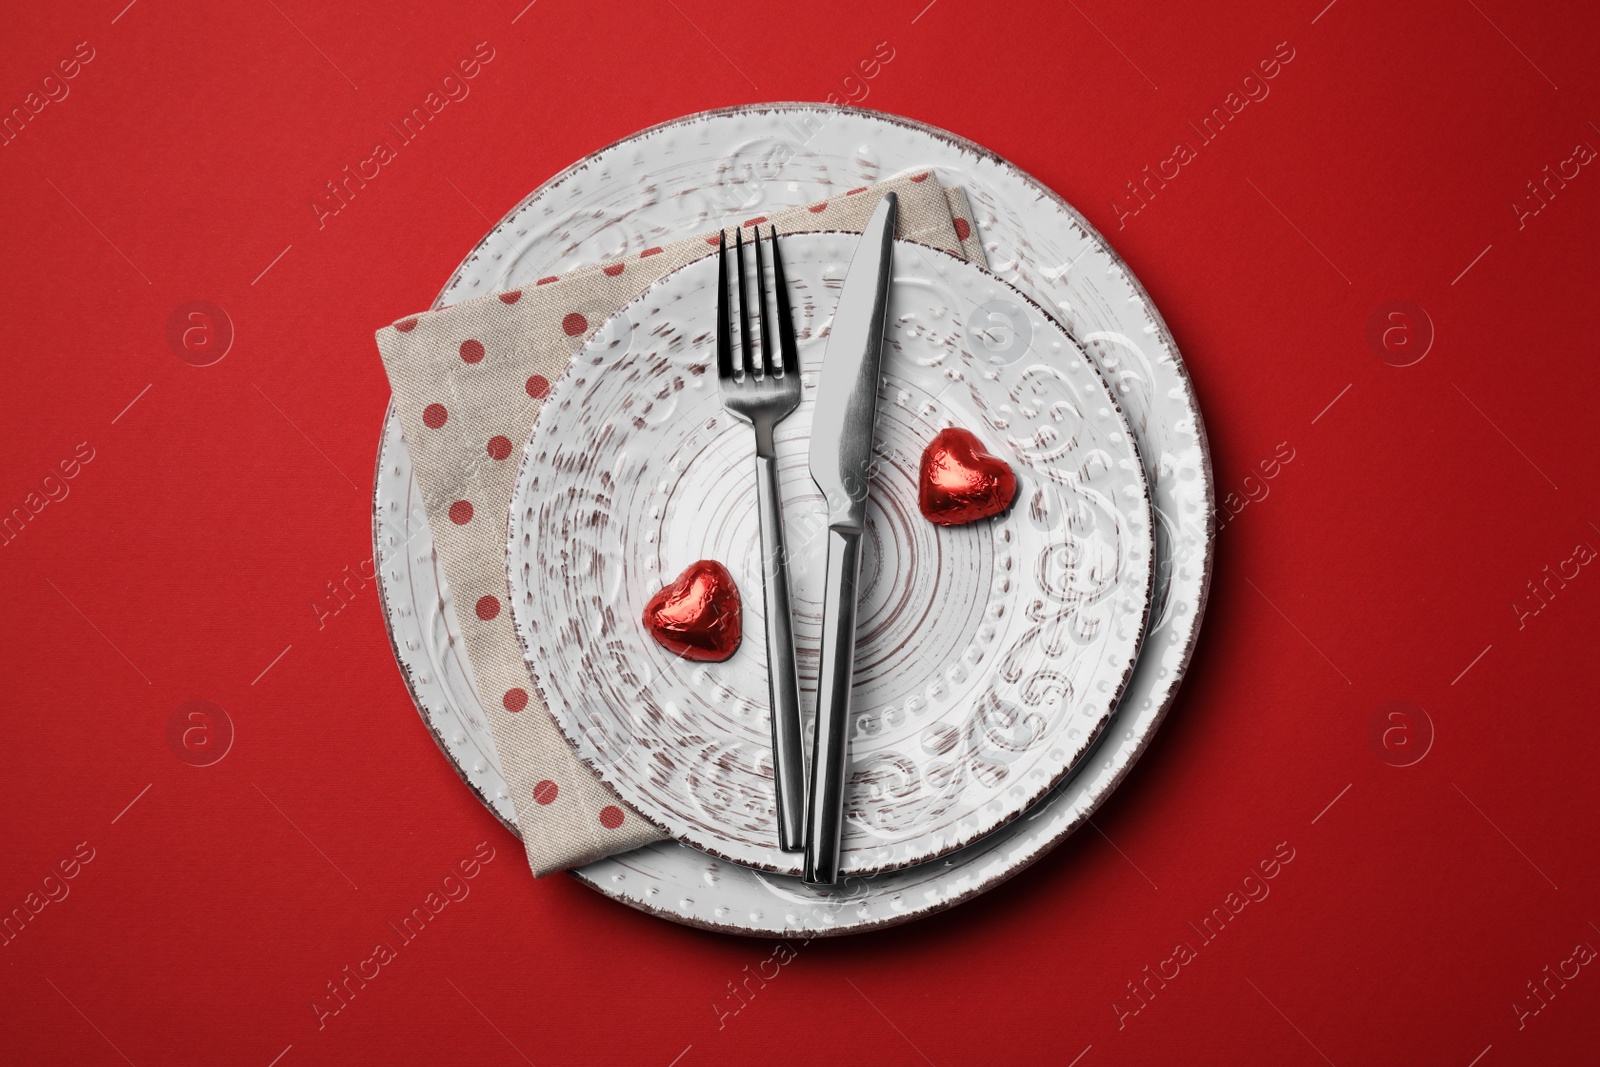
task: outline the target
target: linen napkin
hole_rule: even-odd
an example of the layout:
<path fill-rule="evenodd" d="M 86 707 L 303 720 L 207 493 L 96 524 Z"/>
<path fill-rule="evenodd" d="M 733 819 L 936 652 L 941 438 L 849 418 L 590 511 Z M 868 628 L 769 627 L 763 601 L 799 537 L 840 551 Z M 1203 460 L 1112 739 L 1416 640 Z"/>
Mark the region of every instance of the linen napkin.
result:
<path fill-rule="evenodd" d="M 716 232 L 648 248 L 624 259 L 582 267 L 514 290 L 407 317 L 376 333 L 435 543 L 453 597 L 471 671 L 496 744 L 534 875 L 540 876 L 665 839 L 661 832 L 627 806 L 573 752 L 531 685 L 507 602 L 505 531 L 520 453 L 544 398 L 588 337 L 657 278 L 710 252 L 718 241 Z M 984 262 L 968 201 L 962 189 L 943 189 L 930 173 L 921 173 L 857 189 L 818 203 L 747 220 L 743 227 L 774 225 L 780 233 L 814 230 L 861 231 L 884 192 L 895 191 L 900 199 L 897 235 Z"/>

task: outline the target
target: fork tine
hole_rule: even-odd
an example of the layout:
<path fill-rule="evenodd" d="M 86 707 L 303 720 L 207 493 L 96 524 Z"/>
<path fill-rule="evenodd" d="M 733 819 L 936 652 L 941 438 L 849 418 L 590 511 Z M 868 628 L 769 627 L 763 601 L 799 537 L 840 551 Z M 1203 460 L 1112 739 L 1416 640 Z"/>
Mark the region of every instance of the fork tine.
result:
<path fill-rule="evenodd" d="M 754 376 L 756 369 L 754 365 L 752 340 L 750 334 L 749 305 L 741 229 L 736 229 L 736 266 L 738 278 L 740 338 L 745 375 Z"/>
<path fill-rule="evenodd" d="M 778 336 L 785 375 L 799 372 L 797 347 L 783 267 L 779 251 L 776 227 L 771 226 L 771 247 Z M 769 353 L 768 366 L 773 366 Z"/>
<path fill-rule="evenodd" d="M 719 378 L 726 380 L 732 378 L 734 373 L 728 303 L 729 291 L 727 264 L 725 252 L 725 230 L 719 234 L 718 251 L 718 281 L 719 285 L 717 307 L 717 365 Z"/>
<path fill-rule="evenodd" d="M 766 287 L 766 271 L 759 226 L 755 229 L 753 242 L 755 247 L 756 273 L 755 293 L 758 304 L 760 342 L 763 370 L 766 375 L 774 375 L 777 371 L 777 365 L 774 359 L 772 343 L 772 320 L 769 314 L 769 302 Z"/>

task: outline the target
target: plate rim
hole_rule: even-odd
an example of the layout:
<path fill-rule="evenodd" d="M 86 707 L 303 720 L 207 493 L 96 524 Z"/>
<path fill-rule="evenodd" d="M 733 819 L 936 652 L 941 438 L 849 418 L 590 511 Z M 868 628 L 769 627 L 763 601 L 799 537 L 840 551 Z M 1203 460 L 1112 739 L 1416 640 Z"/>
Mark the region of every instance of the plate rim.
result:
<path fill-rule="evenodd" d="M 468 777 L 465 765 L 457 760 L 450 750 L 446 738 L 424 710 L 418 695 L 418 686 L 410 666 L 402 655 L 394 629 L 386 582 L 382 578 L 378 560 L 381 551 L 379 544 L 383 525 L 378 499 L 385 463 L 388 458 L 388 423 L 398 414 L 392 395 L 386 407 L 380 430 L 374 473 L 372 532 L 374 551 L 374 577 L 386 637 L 409 696 L 432 740 L 460 779 L 496 820 L 520 841 L 522 837 L 519 826 L 505 817 L 482 788 Z"/>
<path fill-rule="evenodd" d="M 1154 498 L 1141 446 L 1128 417 L 1096 361 L 1087 354 L 1065 326 L 1036 301 L 987 268 L 948 251 L 921 242 L 896 237 L 895 245 L 911 245 L 945 257 L 1005 290 L 1007 296 L 1025 303 L 1064 338 L 1100 387 L 1132 451 L 1146 528 L 1146 550 L 1140 554 L 1145 567 L 1137 636 L 1104 710 L 1095 714 L 1096 724 L 1063 767 L 1044 786 L 1031 790 L 1025 800 L 977 834 L 918 856 L 914 861 L 851 869 L 840 874 L 863 878 L 902 871 L 939 860 L 976 843 L 1016 821 L 1068 779 L 1095 750 L 1097 742 L 1116 713 L 1141 656 L 1154 599 L 1156 547 Z M 533 449 L 547 412 L 560 410 L 562 394 L 575 387 L 570 384 L 579 357 L 604 337 L 604 325 L 589 336 L 552 386 L 534 419 L 519 456 L 511 503 L 506 515 L 505 566 L 506 588 L 519 652 L 540 699 L 550 709 L 544 666 L 535 666 L 523 613 L 519 611 L 513 561 L 520 532 L 517 518 Z M 658 812 L 642 810 L 639 804 L 629 802 L 629 808 L 671 840 L 723 861 L 768 874 L 798 878 L 794 871 L 735 857 L 707 843 L 689 840 L 662 822 Z M 605 320 L 609 323 L 644 301 L 685 272 L 709 260 L 717 253 L 708 251 L 658 277 Z M 600 763 L 587 755 L 561 716 L 550 710 L 549 714 L 571 751 L 587 768 L 621 796 Z M 783 237 L 834 235 L 859 239 L 859 233 L 834 229 L 793 231 Z"/>

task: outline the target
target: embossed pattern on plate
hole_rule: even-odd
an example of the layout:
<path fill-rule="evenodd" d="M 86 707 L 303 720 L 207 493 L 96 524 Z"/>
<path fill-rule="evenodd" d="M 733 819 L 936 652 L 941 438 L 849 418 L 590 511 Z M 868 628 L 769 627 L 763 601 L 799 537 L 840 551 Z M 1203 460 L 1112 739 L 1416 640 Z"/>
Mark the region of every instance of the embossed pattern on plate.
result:
<path fill-rule="evenodd" d="M 704 112 L 641 131 L 584 159 L 541 186 L 495 227 L 456 270 L 436 303 L 440 306 L 521 284 L 599 257 L 605 249 L 686 236 L 751 218 L 750 206 L 801 203 L 885 177 L 932 167 L 941 182 L 967 190 L 991 270 L 1051 311 L 1096 362 L 1112 385 L 1140 442 L 1156 505 L 1157 561 L 1152 612 L 1143 649 L 1118 710 L 1078 770 L 1024 816 L 960 852 L 906 871 L 849 879 L 835 892 L 813 890 L 798 879 L 743 869 L 671 841 L 592 863 L 572 874 L 598 891 L 640 910 L 689 925 L 748 935 L 845 934 L 905 922 L 971 899 L 1021 871 L 1078 829 L 1124 778 L 1151 742 L 1178 689 L 1199 632 L 1212 567 L 1214 494 L 1201 414 L 1176 346 L 1153 303 L 1105 240 L 1051 188 L 967 139 L 910 120 L 868 111 L 808 104 L 773 104 Z M 386 621 L 414 700 L 436 738 L 467 735 L 466 718 L 483 716 L 472 693 L 445 689 L 426 668 L 447 656 L 450 637 L 423 630 L 431 566 L 431 534 L 419 511 L 402 507 L 403 537 L 375 539 Z M 392 409 L 385 419 L 380 457 L 397 472 L 375 482 L 375 519 L 415 488 Z M 477 763 L 441 743 L 441 748 L 481 798 L 503 797 L 505 785 L 496 762 Z M 1009 343 L 1000 331 L 990 335 L 997 352 Z"/>
<path fill-rule="evenodd" d="M 842 871 L 859 875 L 907 867 L 960 848 L 1019 815 L 1061 779 L 1097 736 L 1121 692 L 1142 638 L 1151 578 L 1152 533 L 1144 469 L 1127 426 L 1095 368 L 1047 315 L 986 271 L 948 254 L 903 241 L 896 244 L 862 569 Z M 510 603 L 531 671 L 556 720 L 581 755 L 622 798 L 676 839 L 747 866 L 798 876 L 800 856 L 779 851 L 772 777 L 753 437 L 721 404 L 714 363 L 717 260 L 709 256 L 664 277 L 619 313 L 635 340 L 624 356 L 601 334 L 575 358 L 543 407 L 526 447 L 511 508 L 508 542 Z M 803 400 L 777 432 L 803 710 L 815 707 L 827 510 L 807 471 L 810 428 L 829 324 L 857 238 L 842 234 L 800 234 L 782 242 L 801 355 Z M 745 593 L 745 639 L 731 660 L 710 665 L 676 657 L 652 640 L 639 619 L 650 596 L 699 558 L 722 562 Z M 922 449 L 949 425 L 973 430 L 1019 476 L 1017 503 L 1005 514 L 964 526 L 936 527 L 917 508 Z M 1012 328 L 1029 342 L 995 359 L 966 325 L 996 301 L 1011 301 L 1022 315 Z"/>

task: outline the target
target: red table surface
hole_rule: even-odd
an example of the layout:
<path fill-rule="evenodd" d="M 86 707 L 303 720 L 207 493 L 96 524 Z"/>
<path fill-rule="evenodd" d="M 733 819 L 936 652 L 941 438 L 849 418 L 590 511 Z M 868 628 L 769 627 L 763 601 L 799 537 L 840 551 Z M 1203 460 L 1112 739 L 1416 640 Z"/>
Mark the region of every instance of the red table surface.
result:
<path fill-rule="evenodd" d="M 28 910 L 0 943 L 0 1062 L 92 1064 L 603 1063 L 1061 1063 L 1482 1064 L 1593 1062 L 1600 1026 L 1596 741 L 1597 447 L 1598 14 L 1592 5 L 1498 0 L 983 4 L 960 0 L 751 6 L 665 0 L 607 7 L 549 0 L 418 6 L 99 1 L 8 13 L 0 109 L 24 108 L 0 149 L 5 359 L 0 514 L 26 509 L 0 546 L 4 723 L 0 911 Z M 639 128 L 708 107 L 835 95 L 954 130 L 1001 153 L 1076 204 L 1131 264 L 1177 337 L 1204 410 L 1220 497 L 1233 493 L 1202 635 L 1182 693 L 1147 754 L 1086 831 L 981 900 L 884 934 L 784 946 L 696 931 L 636 913 L 563 876 L 534 881 L 517 846 L 442 759 L 402 685 L 370 583 L 319 625 L 327 585 L 371 557 L 371 470 L 388 390 L 371 331 L 427 304 L 487 226 L 567 163 Z M 493 56 L 453 103 L 335 215 L 310 204 L 483 41 Z M 478 849 L 492 856 L 449 907 L 335 1015 L 314 1006 Z M 237 335 L 221 361 L 194 367 L 167 340 L 168 318 L 194 299 L 220 305 Z M 220 763 L 192 766 L 170 739 L 175 713 L 193 699 L 224 708 L 236 737 Z M 1216 107 L 1229 121 L 1208 141 L 1195 130 Z"/>

